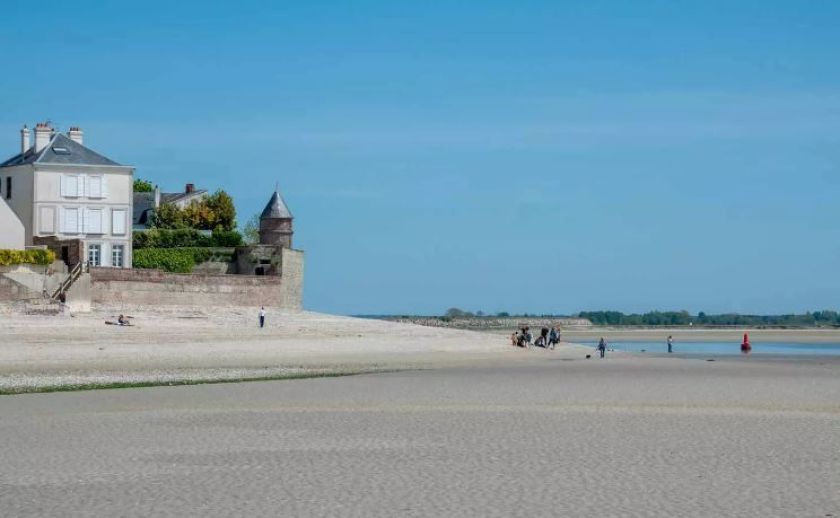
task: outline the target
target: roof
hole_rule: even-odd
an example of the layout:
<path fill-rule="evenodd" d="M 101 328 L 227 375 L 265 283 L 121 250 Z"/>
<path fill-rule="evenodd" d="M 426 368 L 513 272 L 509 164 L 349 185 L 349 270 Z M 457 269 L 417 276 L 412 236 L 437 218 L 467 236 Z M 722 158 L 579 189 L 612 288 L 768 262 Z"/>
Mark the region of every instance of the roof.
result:
<path fill-rule="evenodd" d="M 285 218 L 292 219 L 293 217 L 285 202 L 279 192 L 280 191 L 275 191 L 265 208 L 261 214 L 260 219 L 267 218 Z"/>
<path fill-rule="evenodd" d="M 0 167 L 9 167 L 28 164 L 56 164 L 79 165 L 119 166 L 122 165 L 74 141 L 62 133 L 56 133 L 44 149 L 37 154 L 32 146 L 26 151 L 0 163 Z M 56 154 L 56 147 L 62 152 Z"/>
<path fill-rule="evenodd" d="M 154 192 L 135 192 L 133 195 L 133 225 L 149 225 L 149 218 L 154 208 Z"/>
<path fill-rule="evenodd" d="M 149 226 L 151 217 L 156 207 L 154 202 L 155 196 L 155 192 L 133 192 L 133 225 L 142 227 Z M 198 189 L 188 193 L 183 192 L 175 193 L 160 193 L 160 203 L 174 203 L 184 200 L 188 200 L 193 197 L 199 197 L 207 194 L 207 189 Z"/>
<path fill-rule="evenodd" d="M 174 203 L 194 197 L 199 197 L 206 194 L 208 191 L 205 189 L 198 189 L 191 192 L 161 193 L 161 203 Z"/>

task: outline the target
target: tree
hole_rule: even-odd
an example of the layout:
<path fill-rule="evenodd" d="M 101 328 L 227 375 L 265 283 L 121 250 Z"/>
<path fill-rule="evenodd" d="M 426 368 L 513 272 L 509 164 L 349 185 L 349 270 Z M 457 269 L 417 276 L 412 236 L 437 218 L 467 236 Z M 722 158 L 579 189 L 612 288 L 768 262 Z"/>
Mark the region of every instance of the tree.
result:
<path fill-rule="evenodd" d="M 152 217 L 151 226 L 154 228 L 173 229 L 192 228 L 187 221 L 183 210 L 171 203 L 163 203 L 155 210 Z"/>
<path fill-rule="evenodd" d="M 242 231 L 245 242 L 250 245 L 259 243 L 259 232 L 260 214 L 255 212 L 247 221 L 243 227 L 243 231 Z"/>
<path fill-rule="evenodd" d="M 184 217 L 189 227 L 204 230 L 216 230 L 218 229 L 228 231 L 234 230 L 236 226 L 236 210 L 232 199 L 224 190 L 218 190 L 213 194 L 199 200 L 195 200 L 183 209 Z"/>
<path fill-rule="evenodd" d="M 446 311 L 445 316 L 449 318 L 462 318 L 475 316 L 471 313 L 457 308 L 451 308 Z"/>
<path fill-rule="evenodd" d="M 133 184 L 133 192 L 153 192 L 154 188 L 151 182 L 144 180 L 140 178 L 135 178 Z"/>

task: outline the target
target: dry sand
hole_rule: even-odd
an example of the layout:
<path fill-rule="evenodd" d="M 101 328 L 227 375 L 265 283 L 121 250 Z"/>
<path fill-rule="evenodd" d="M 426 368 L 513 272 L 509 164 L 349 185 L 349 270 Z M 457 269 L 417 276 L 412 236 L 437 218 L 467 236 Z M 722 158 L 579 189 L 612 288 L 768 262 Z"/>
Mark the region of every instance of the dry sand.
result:
<path fill-rule="evenodd" d="M 500 336 L 336 316 L 307 312 L 282 312 L 268 309 L 266 328 L 258 328 L 256 310 L 202 310 L 195 308 L 162 308 L 157 310 L 121 308 L 134 324 L 130 327 L 106 325 L 105 320 L 115 321 L 118 315 L 111 311 L 60 317 L 9 315 L 0 315 L 0 390 L 11 391 L 55 386 L 162 381 L 256 378 L 299 374 L 303 372 L 350 372 L 423 366 L 429 364 L 469 362 L 477 358 L 517 355 L 506 338 Z"/>

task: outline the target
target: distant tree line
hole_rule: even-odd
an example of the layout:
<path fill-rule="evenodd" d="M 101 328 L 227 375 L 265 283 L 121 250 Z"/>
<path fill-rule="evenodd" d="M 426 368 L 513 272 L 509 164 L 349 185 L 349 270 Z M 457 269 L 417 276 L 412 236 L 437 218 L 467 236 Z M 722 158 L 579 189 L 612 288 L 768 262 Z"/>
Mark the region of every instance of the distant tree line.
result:
<path fill-rule="evenodd" d="M 679 311 L 665 312 L 655 311 L 642 314 L 626 314 L 616 311 L 599 311 L 581 312 L 577 316 L 581 318 L 586 318 L 596 325 L 678 326 L 693 325 L 726 326 L 782 326 L 801 327 L 824 326 L 840 326 L 840 313 L 832 310 L 825 310 L 796 314 L 770 315 L 747 315 L 731 313 L 710 315 L 701 311 L 695 316 L 686 311 Z"/>
<path fill-rule="evenodd" d="M 440 318 L 444 319 L 493 317 L 544 318 L 580 318 L 590 320 L 594 325 L 613 326 L 686 326 L 690 325 L 713 326 L 742 326 L 759 327 L 763 326 L 794 327 L 840 326 L 840 313 L 833 310 L 825 310 L 795 314 L 769 315 L 749 315 L 730 313 L 709 315 L 703 312 L 693 315 L 686 311 L 653 311 L 641 314 L 634 313 L 628 314 L 617 311 L 586 311 L 571 315 L 523 314 L 511 314 L 504 311 L 493 314 L 485 314 L 479 310 L 475 313 L 457 308 L 450 308 Z"/>

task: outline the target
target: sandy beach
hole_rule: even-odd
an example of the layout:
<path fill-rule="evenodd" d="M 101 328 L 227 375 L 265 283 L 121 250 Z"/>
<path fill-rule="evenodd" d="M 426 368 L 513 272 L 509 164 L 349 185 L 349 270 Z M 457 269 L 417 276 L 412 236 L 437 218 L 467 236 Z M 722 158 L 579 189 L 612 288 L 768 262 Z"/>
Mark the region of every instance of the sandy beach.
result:
<path fill-rule="evenodd" d="M 107 326 L 111 311 L 68 317 L 3 315 L 0 382 L 6 391 L 92 384 L 229 380 L 317 374 L 367 372 L 343 377 L 10 395 L 0 396 L 0 434 L 5 446 L 0 454 L 0 506 L 8 516 L 228 516 L 232 515 L 451 516 L 577 515 L 584 516 L 840 516 L 840 433 L 840 359 L 824 357 L 776 360 L 736 357 L 709 360 L 612 353 L 604 360 L 584 358 L 591 348 L 565 344 L 555 351 L 514 349 L 505 336 L 307 313 L 268 312 L 268 327 L 259 330 L 254 312 L 121 308 L 136 324 L 131 327 Z"/>

